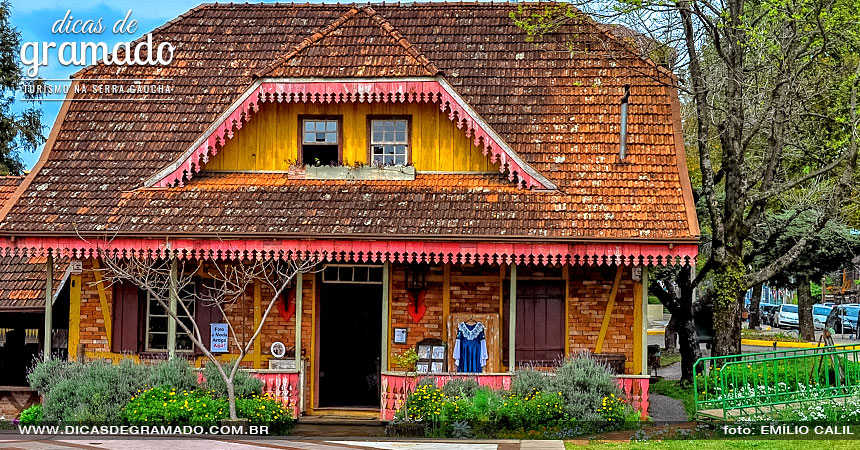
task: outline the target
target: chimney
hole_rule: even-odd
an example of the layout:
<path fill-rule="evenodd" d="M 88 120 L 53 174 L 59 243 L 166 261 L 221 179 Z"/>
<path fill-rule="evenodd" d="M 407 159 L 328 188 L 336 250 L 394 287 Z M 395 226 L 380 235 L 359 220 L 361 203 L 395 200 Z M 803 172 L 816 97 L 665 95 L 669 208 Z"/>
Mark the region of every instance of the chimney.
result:
<path fill-rule="evenodd" d="M 620 146 L 619 151 L 620 161 L 625 160 L 627 149 L 627 131 L 628 101 L 630 94 L 630 84 L 624 84 L 624 94 L 621 100 L 620 138 Z"/>

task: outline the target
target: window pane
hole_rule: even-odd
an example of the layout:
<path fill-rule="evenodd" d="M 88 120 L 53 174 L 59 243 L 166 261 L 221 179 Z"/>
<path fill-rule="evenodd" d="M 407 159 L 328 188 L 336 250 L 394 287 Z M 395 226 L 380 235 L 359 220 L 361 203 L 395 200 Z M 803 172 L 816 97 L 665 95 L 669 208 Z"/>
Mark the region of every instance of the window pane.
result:
<path fill-rule="evenodd" d="M 394 132 L 392 131 L 386 130 L 384 134 L 384 141 L 387 142 L 392 142 L 394 139 Z"/>
<path fill-rule="evenodd" d="M 180 335 L 180 331 L 177 331 L 176 346 L 177 350 L 192 350 L 192 341 L 183 331 Z"/>
<path fill-rule="evenodd" d="M 387 165 L 393 165 L 394 163 L 394 161 L 393 156 L 389 155 L 385 155 L 387 156 L 384 156 L 384 164 Z"/>
<path fill-rule="evenodd" d="M 395 122 L 395 130 L 398 131 L 402 131 L 405 135 L 405 133 L 407 129 L 407 121 L 403 120 L 399 120 Z"/>
<path fill-rule="evenodd" d="M 368 275 L 368 268 L 366 267 L 356 267 L 354 270 L 354 277 L 353 281 L 360 281 L 362 282 L 367 281 Z"/>
<path fill-rule="evenodd" d="M 404 131 L 398 131 L 396 132 L 395 133 L 395 142 L 405 142 L 406 140 L 406 132 Z"/>
<path fill-rule="evenodd" d="M 396 155 L 395 158 L 395 165 L 405 165 L 406 163 L 406 156 L 404 155 Z"/>
<path fill-rule="evenodd" d="M 304 130 L 307 131 L 314 131 L 315 127 L 314 126 L 314 122 L 312 121 L 305 121 L 305 125 Z"/>
<path fill-rule="evenodd" d="M 372 121 L 372 130 L 375 131 L 381 131 L 383 128 L 383 123 L 382 121 L 374 120 L 376 121 Z"/>
<path fill-rule="evenodd" d="M 326 121 L 326 126 L 325 130 L 328 131 L 337 131 L 337 122 L 335 121 L 328 121 L 327 123 Z"/>
<path fill-rule="evenodd" d="M 338 279 L 341 281 L 348 281 L 352 280 L 352 267 L 346 266 L 344 267 L 339 267 L 339 274 Z"/>
<path fill-rule="evenodd" d="M 151 302 L 150 300 L 149 313 L 151 315 L 165 315 L 166 313 L 164 309 L 161 305 L 157 300 L 152 300 Z"/>
<path fill-rule="evenodd" d="M 150 334 L 149 339 L 149 346 L 151 349 L 166 350 L 167 348 L 167 334 Z"/>
<path fill-rule="evenodd" d="M 337 280 L 337 267 L 330 266 L 326 266 L 324 270 L 323 276 L 324 280 Z"/>
<path fill-rule="evenodd" d="M 372 142 L 380 142 L 383 138 L 383 133 L 380 131 L 374 131 L 373 133 Z"/>
<path fill-rule="evenodd" d="M 369 270 L 369 281 L 382 281 L 383 269 L 382 267 L 371 267 Z"/>
<path fill-rule="evenodd" d="M 394 145 L 385 145 L 384 148 L 384 154 L 388 155 L 389 154 L 393 154 L 394 152 Z"/>
<path fill-rule="evenodd" d="M 336 143 L 337 140 L 336 133 L 332 132 L 327 132 L 325 135 L 325 142 L 332 143 Z"/>
<path fill-rule="evenodd" d="M 378 154 L 375 154 L 373 158 L 373 163 L 379 165 L 379 164 L 383 164 L 384 159 L 382 155 Z"/>
<path fill-rule="evenodd" d="M 149 328 L 149 332 L 167 332 L 167 328 L 168 318 L 166 317 L 150 317 Z"/>
<path fill-rule="evenodd" d="M 315 134 L 311 132 L 306 132 L 308 133 L 304 133 L 304 142 L 314 142 L 315 140 Z"/>

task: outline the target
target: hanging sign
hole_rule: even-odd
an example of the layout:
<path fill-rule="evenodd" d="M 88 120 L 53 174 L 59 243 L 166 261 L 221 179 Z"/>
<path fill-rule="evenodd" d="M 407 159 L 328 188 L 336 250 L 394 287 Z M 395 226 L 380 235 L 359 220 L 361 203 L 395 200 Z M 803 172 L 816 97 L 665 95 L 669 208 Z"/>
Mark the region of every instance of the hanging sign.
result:
<path fill-rule="evenodd" d="M 211 330 L 210 339 L 210 351 L 214 353 L 223 353 L 228 352 L 228 325 L 220 323 L 210 323 Z"/>

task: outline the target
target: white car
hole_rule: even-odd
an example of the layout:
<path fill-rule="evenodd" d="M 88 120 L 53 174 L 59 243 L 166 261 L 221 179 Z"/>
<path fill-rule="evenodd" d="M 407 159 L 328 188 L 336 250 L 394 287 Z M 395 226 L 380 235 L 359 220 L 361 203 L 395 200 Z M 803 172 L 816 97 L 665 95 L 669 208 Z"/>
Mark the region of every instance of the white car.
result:
<path fill-rule="evenodd" d="M 778 328 L 798 328 L 798 306 L 790 304 L 782 304 L 777 311 L 775 317 L 775 323 Z"/>
<path fill-rule="evenodd" d="M 813 313 L 813 322 L 815 330 L 823 330 L 826 325 L 827 319 L 833 307 L 824 305 L 814 305 L 812 313 Z"/>

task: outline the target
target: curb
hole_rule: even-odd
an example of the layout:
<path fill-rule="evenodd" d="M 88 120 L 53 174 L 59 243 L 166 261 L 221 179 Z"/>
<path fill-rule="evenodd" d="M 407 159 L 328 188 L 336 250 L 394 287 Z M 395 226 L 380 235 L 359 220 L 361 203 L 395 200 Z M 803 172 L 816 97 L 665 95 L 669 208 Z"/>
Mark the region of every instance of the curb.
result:
<path fill-rule="evenodd" d="M 742 345 L 758 346 L 767 347 L 773 347 L 774 343 L 775 343 L 777 347 L 800 348 L 814 348 L 820 346 L 816 343 L 800 342 L 785 342 L 764 340 L 750 339 L 742 339 L 741 341 Z"/>
<path fill-rule="evenodd" d="M 665 329 L 648 329 L 647 332 L 648 335 L 664 335 L 665 333 Z"/>

